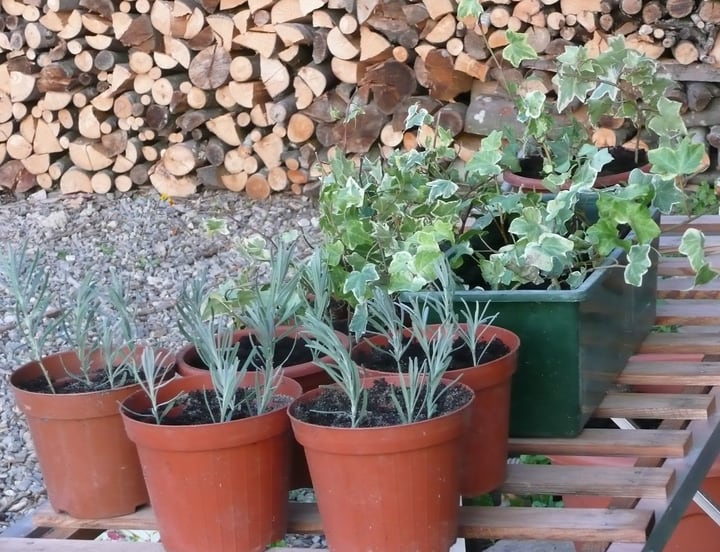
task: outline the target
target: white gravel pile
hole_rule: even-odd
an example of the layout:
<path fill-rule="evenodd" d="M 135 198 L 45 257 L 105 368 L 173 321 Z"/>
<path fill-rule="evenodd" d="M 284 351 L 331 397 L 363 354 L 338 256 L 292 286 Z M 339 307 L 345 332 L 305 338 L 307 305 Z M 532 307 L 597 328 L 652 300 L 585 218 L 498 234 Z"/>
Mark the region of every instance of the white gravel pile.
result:
<path fill-rule="evenodd" d="M 254 202 L 234 193 L 208 192 L 170 204 L 151 191 L 142 191 L 128 195 L 114 196 L 71 197 L 41 192 L 26 199 L 0 195 L 0 247 L 19 246 L 27 238 L 32 248 L 40 248 L 52 272 L 50 288 L 59 294 L 67 293 L 92 269 L 102 281 L 108 282 L 111 275 L 118 274 L 129 288 L 129 303 L 139 315 L 137 321 L 141 335 L 156 345 L 176 349 L 184 343 L 175 324 L 174 300 L 184 283 L 203 270 L 218 284 L 236 276 L 244 267 L 235 246 L 238 239 L 257 233 L 273 236 L 284 230 L 296 229 L 304 232 L 311 244 L 317 241 L 317 214 L 308 198 L 278 194 L 263 202 Z M 27 351 L 15 330 L 10 298 L 0 291 L 0 533 L 10 524 L 30 511 L 45 498 L 44 487 L 24 420 L 17 410 L 7 380 L 13 368 L 28 360 Z M 214 219 L 226 221 L 227 234 L 209 233 L 206 224 Z M 59 337 L 51 352 L 65 348 L 66 344 Z"/>

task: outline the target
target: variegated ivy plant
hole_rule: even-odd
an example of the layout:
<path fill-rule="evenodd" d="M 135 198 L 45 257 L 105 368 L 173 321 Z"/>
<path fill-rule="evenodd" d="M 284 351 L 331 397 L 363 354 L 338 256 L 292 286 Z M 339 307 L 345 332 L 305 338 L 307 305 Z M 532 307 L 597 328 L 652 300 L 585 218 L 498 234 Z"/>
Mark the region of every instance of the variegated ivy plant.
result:
<path fill-rule="evenodd" d="M 452 135 L 437 127 L 431 140 L 410 151 L 396 151 L 387 158 L 363 159 L 359 165 L 340 153 L 332 159 L 320 196 L 320 226 L 326 238 L 325 247 L 335 294 L 361 311 L 376 285 L 393 292 L 420 290 L 434 280 L 433 266 L 445 254 L 456 264 L 465 255 L 474 255 L 487 289 L 511 289 L 527 284 L 574 288 L 580 285 L 590 271 L 608 266 L 606 256 L 618 246 L 626 251 L 625 279 L 628 284 L 640 285 L 651 264 L 651 243 L 661 232 L 652 215 L 654 209 L 666 214 L 685 201 L 684 179 L 699 169 L 705 148 L 689 139 L 676 103 L 664 97 L 669 81 L 657 76 L 657 62 L 627 48 L 622 39 L 610 39 L 608 51 L 593 58 L 584 46 L 570 47 L 556 59 L 558 95 L 556 103 L 537 91 L 523 96 L 510 88 L 518 108 L 517 117 L 526 130 L 521 137 L 497 130 L 482 140 L 479 151 L 463 166 L 458 166 Z M 557 125 L 557 108 L 564 110 L 572 101 L 587 105 L 590 125 L 597 125 L 603 115 L 627 118 L 639 129 L 657 134 L 656 146 L 648 152 L 651 172 L 633 171 L 624 186 L 600 190 L 592 188 L 601 170 L 612 159 L 608 150 L 592 146 L 589 130 L 579 124 Z M 516 153 L 535 148 L 544 156 L 544 184 L 556 193 L 550 201 L 535 193 L 502 191 L 498 183 L 501 172 L 517 164 Z M 707 282 L 718 276 L 705 259 L 702 233 L 692 229 L 685 232 L 680 249 L 696 273 L 696 285 Z M 501 57 L 514 65 L 537 56 L 522 34 L 508 32 L 508 44 Z M 578 215 L 578 202 L 586 193 L 597 193 L 598 220 L 592 224 Z M 495 226 L 505 238 L 504 243 L 479 256 L 471 248 Z M 432 119 L 425 110 L 411 109 L 406 126 L 432 125 Z M 481 8 L 475 0 L 460 0 L 458 17 L 479 15 Z M 618 236 L 618 226 L 630 226 L 631 234 Z"/>
<path fill-rule="evenodd" d="M 334 294 L 338 298 L 346 300 L 358 311 L 364 309 L 366 300 L 372 297 L 374 287 L 380 286 L 392 293 L 403 291 L 418 291 L 434 280 L 437 263 L 446 255 L 454 257 L 471 252 L 463 231 L 479 190 L 487 186 L 499 191 L 496 178 L 501 172 L 494 156 L 502 146 L 499 132 L 486 140 L 475 156 L 483 160 L 463 184 L 454 166 L 456 155 L 451 134 L 442 128 L 437 128 L 424 147 L 405 151 L 395 151 L 387 158 L 363 158 L 359 165 L 351 158 L 339 153 L 330 159 L 330 170 L 324 179 L 319 202 L 320 217 L 319 224 L 325 236 L 324 246 Z M 432 118 L 426 110 L 411 106 L 405 128 L 432 124 Z"/>
<path fill-rule="evenodd" d="M 603 118 L 611 117 L 629 120 L 635 129 L 637 141 L 646 134 L 653 147 L 647 153 L 651 171 L 644 172 L 638 168 L 632 171 L 627 183 L 614 189 L 598 191 L 598 221 L 584 232 L 582 239 L 601 257 L 619 246 L 626 250 L 628 259 L 625 274 L 626 283 L 639 286 L 651 263 L 651 242 L 660 235 L 660 228 L 651 215 L 655 209 L 667 215 L 687 200 L 683 187 L 687 177 L 699 171 L 702 165 L 705 148 L 690 137 L 680 114 L 681 104 L 665 96 L 673 81 L 662 75 L 662 66 L 655 60 L 627 47 L 622 36 L 608 38 L 606 50 L 594 53 L 588 46 L 568 46 L 562 54 L 556 57 L 553 81 L 557 89 L 557 101 L 549 102 L 544 93 L 537 91 L 515 96 L 518 107 L 518 119 L 526 127 L 522 147 L 533 143 L 543 158 L 544 185 L 557 192 L 564 183 L 571 182 L 570 190 L 560 192 L 548 206 L 550 210 L 540 224 L 530 224 L 523 228 L 523 236 L 541 236 L 550 221 L 556 227 L 574 207 L 579 193 L 591 191 L 599 172 L 612 159 L 607 149 L 594 146 L 587 138 L 592 130 L 599 127 Z M 718 276 L 705 259 L 702 234 L 697 230 L 688 228 L 681 240 L 680 252 L 686 255 L 695 273 L 696 286 L 707 282 Z M 537 55 L 528 44 L 525 35 L 507 31 L 508 45 L 503 51 L 503 58 L 517 67 L 524 61 L 535 59 Z M 587 107 L 589 129 L 578 131 L 579 124 L 557 125 L 557 115 L 565 114 L 574 101 Z M 554 238 L 551 250 L 540 256 L 546 265 L 572 244 Z M 618 238 L 618 225 L 628 225 L 633 232 L 628 238 Z M 583 271 L 570 271 L 570 283 L 584 279 Z M 508 260 L 499 260 L 493 265 L 506 264 Z M 513 222 L 518 228 L 522 222 Z"/>

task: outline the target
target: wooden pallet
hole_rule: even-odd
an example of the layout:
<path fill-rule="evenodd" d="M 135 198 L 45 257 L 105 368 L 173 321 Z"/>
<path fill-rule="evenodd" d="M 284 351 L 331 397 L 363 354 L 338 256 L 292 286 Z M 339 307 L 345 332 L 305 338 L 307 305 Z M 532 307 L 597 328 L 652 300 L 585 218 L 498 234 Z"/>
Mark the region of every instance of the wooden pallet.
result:
<path fill-rule="evenodd" d="M 584 552 L 636 552 L 662 549 L 720 450 L 720 410 L 717 403 L 720 392 L 720 284 L 715 283 L 700 289 L 687 289 L 687 273 L 674 257 L 663 257 L 659 265 L 660 280 L 657 324 L 683 325 L 681 333 L 653 333 L 643 342 L 640 353 L 630 361 L 595 413 L 598 417 L 661 420 L 658 429 L 585 429 L 577 438 L 511 438 L 510 447 L 512 454 L 549 454 L 627 456 L 638 457 L 635 467 L 594 467 L 530 465 L 510 465 L 503 491 L 519 494 L 582 494 L 614 497 L 610 509 L 569 509 L 461 507 L 460 537 L 494 539 L 545 539 L 587 541 Z M 152 508 L 144 508 L 134 514 L 111 519 L 79 520 L 54 512 L 45 504 L 21 527 L 12 528 L 8 533 L 27 538 L 0 538 L 2 552 L 105 552 L 163 552 L 162 544 L 75 540 L 64 540 L 69 537 L 90 538 L 107 529 L 156 529 Z M 322 524 L 315 504 L 290 503 L 290 533 L 322 534 Z M 663 250 L 671 250 L 684 226 L 682 217 L 664 217 Z M 683 394 L 628 393 L 628 386 L 636 384 L 685 386 Z M 707 242 L 720 244 L 720 217 L 702 217 L 691 224 L 712 235 Z M 676 360 L 656 361 L 656 353 L 685 354 Z M 275 552 L 294 550 L 286 548 L 273 548 Z"/>

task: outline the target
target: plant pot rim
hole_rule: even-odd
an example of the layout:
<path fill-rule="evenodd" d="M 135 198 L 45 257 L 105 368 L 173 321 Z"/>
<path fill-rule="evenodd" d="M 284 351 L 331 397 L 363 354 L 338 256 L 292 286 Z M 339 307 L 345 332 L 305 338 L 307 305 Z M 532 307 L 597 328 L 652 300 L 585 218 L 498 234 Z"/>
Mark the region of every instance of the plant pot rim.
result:
<path fill-rule="evenodd" d="M 449 378 L 442 378 L 443 383 L 465 387 L 471 394 L 471 398 L 467 402 L 453 410 L 432 418 L 407 424 L 397 424 L 390 426 L 353 428 L 349 427 L 324 426 L 319 424 L 315 424 L 298 419 L 293 413 L 294 408 L 299 404 L 313 399 L 326 389 L 337 389 L 341 387 L 336 383 L 307 391 L 294 400 L 288 407 L 288 414 L 292 421 L 309 427 L 318 427 L 333 431 L 345 433 L 349 430 L 356 433 L 361 432 L 366 432 L 375 434 L 379 434 L 385 431 L 395 429 L 406 426 L 421 426 L 432 422 L 438 419 L 447 417 L 456 414 L 472 405 L 475 399 L 475 393 L 471 387 L 459 381 L 455 381 Z M 364 387 L 368 387 L 370 383 L 382 379 L 391 382 L 399 380 L 398 374 L 385 374 L 361 377 Z"/>
<path fill-rule="evenodd" d="M 515 333 L 505 328 L 492 324 L 481 324 L 478 329 L 484 329 L 494 335 L 503 334 L 496 337 L 509 349 L 507 353 L 490 361 L 482 362 L 479 365 L 447 370 L 445 379 L 452 381 L 458 376 L 462 375 L 472 370 L 479 368 L 487 368 L 505 363 L 510 358 L 517 355 L 521 344 L 520 339 Z M 364 337 L 357 343 L 353 347 L 353 351 L 357 348 L 363 346 L 363 341 L 371 341 L 373 342 L 386 339 L 384 335 L 372 335 Z M 394 371 L 383 372 L 381 370 L 359 367 L 374 375 L 379 374 L 394 375 L 398 373 Z M 428 329 L 438 328 L 441 324 L 427 324 Z M 511 373 L 514 373 L 516 366 L 515 364 Z M 466 322 L 459 325 L 466 327 Z"/>
<path fill-rule="evenodd" d="M 176 355 L 176 363 L 178 371 L 182 376 L 186 377 L 192 375 L 203 375 L 208 373 L 208 369 L 192 364 L 186 359 L 191 358 L 199 358 L 195 344 L 188 343 L 179 350 Z M 302 363 L 284 366 L 282 369 L 284 375 L 291 378 L 297 378 L 323 371 L 314 361 L 308 361 Z M 285 335 L 290 338 L 303 333 L 309 334 L 309 332 L 300 326 L 283 325 L 276 328 L 277 332 L 289 332 Z M 239 341 L 242 338 L 255 332 L 246 328 L 242 328 L 233 332 L 233 342 Z M 350 344 L 350 340 L 348 336 L 342 332 L 334 330 L 336 334 L 348 348 Z M 321 357 L 319 360 L 327 361 L 329 357 Z"/>
<path fill-rule="evenodd" d="M 138 390 L 130 395 L 121 403 L 120 412 L 130 439 L 148 448 L 158 448 L 155 439 L 170 440 L 171 445 L 161 447 L 166 450 L 188 450 L 181 442 L 193 435 L 192 450 L 205 450 L 216 447 L 216 442 L 221 441 L 228 447 L 253 439 L 254 432 L 262 431 L 262 426 L 274 424 L 278 433 L 286 430 L 288 425 L 282 422 L 291 401 L 284 405 L 262 414 L 226 422 L 186 425 L 158 425 L 152 420 L 147 421 L 139 420 L 127 413 L 150 405 L 147 396 L 143 390 Z M 160 400 L 167 400 L 180 392 L 212 388 L 212 382 L 209 374 L 196 376 L 177 377 L 167 383 L 161 391 Z M 302 389 L 296 381 L 283 376 L 280 384 L 284 389 L 280 394 L 293 398 L 301 394 Z M 243 382 L 255 375 L 249 372 Z M 232 437 L 231 442 L 227 442 L 228 430 Z M 177 441 L 171 439 L 173 435 L 178 437 Z"/>
<path fill-rule="evenodd" d="M 43 376 L 41 362 L 58 360 L 64 364 L 63 371 L 68 371 L 75 374 L 80 373 L 77 358 L 77 351 L 69 349 L 44 356 L 39 360 L 32 360 L 25 363 L 13 371 L 8 380 L 10 385 L 16 393 L 21 393 L 27 396 L 53 397 L 53 400 L 65 400 L 69 397 L 87 397 L 91 399 L 138 386 L 138 382 L 131 382 L 121 386 L 99 390 L 68 393 L 55 393 L 27 390 L 22 387 L 21 382 L 30 380 Z M 168 366 L 168 375 L 173 375 L 175 363 L 172 353 L 164 349 L 155 349 L 157 359 L 167 358 L 172 361 Z M 103 369 L 99 364 L 91 367 L 90 372 L 96 372 Z M 72 364 L 61 361 L 62 356 L 76 361 Z M 55 378 L 52 382 L 61 382 L 65 378 Z M 99 360 L 95 356 L 92 362 L 97 364 Z M 93 355 L 100 354 L 100 351 L 93 351 Z M 57 370 L 50 369 L 51 373 Z M 142 351 L 142 346 L 138 346 Z"/>
<path fill-rule="evenodd" d="M 503 180 L 509 184 L 514 189 L 520 189 L 538 192 L 552 192 L 542 184 L 542 178 L 522 176 L 510 170 L 505 170 L 503 173 Z M 627 181 L 632 171 L 637 168 L 644 172 L 649 172 L 652 166 L 648 163 L 627 171 L 599 176 L 596 179 L 592 189 L 603 189 Z M 561 186 L 560 190 L 566 190 L 570 188 L 570 182 Z"/>

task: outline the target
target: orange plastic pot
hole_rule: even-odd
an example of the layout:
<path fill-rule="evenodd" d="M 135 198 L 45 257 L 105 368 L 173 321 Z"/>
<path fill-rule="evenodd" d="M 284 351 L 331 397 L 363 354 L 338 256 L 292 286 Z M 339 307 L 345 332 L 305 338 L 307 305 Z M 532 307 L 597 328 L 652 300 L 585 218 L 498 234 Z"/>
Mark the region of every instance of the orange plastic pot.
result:
<path fill-rule="evenodd" d="M 283 366 L 283 375 L 297 381 L 305 391 L 327 384 L 332 383 L 331 379 L 321 367 L 312 361 L 299 364 Z M 189 344 L 182 348 L 176 356 L 177 371 L 182 376 L 186 376 L 207 374 L 208 370 L 203 366 L 195 345 Z M 288 326 L 278 326 L 277 334 L 293 338 L 302 335 L 302 330 L 292 328 Z M 242 329 L 234 332 L 234 343 L 252 333 L 250 329 Z M 350 344 L 348 336 L 340 332 L 336 331 L 342 342 L 349 348 Z M 328 362 L 329 358 L 325 357 L 321 360 Z"/>
<path fill-rule="evenodd" d="M 73 394 L 51 394 L 26 391 L 23 385 L 44 375 L 39 362 L 29 362 L 18 369 L 9 377 L 17 405 L 26 417 L 51 505 L 55 511 L 67 513 L 76 518 L 86 519 L 111 517 L 129 514 L 149 501 L 135 445 L 126 436 L 119 410 L 119 403 L 140 387 L 136 384 L 112 390 Z M 76 352 L 64 352 L 45 357 L 42 362 L 53 381 L 60 382 L 68 377 L 67 373 L 79 373 L 79 360 Z"/>
<path fill-rule="evenodd" d="M 188 426 L 158 425 L 137 420 L 125 413 L 143 411 L 151 405 L 148 397 L 141 391 L 123 401 L 123 419 L 128 436 L 136 443 L 162 542 L 167 552 L 263 552 L 269 544 L 282 538 L 286 532 L 291 432 L 286 407 L 259 416 L 223 423 Z M 210 375 L 172 379 L 160 392 L 159 401 L 167 401 L 184 391 L 211 388 Z M 278 389 L 279 394 L 297 397 L 302 393 L 299 383 L 284 377 Z M 241 384 L 249 386 L 257 374 L 248 374 Z"/>
<path fill-rule="evenodd" d="M 323 390 L 317 389 L 306 393 L 290 406 L 290 416 L 295 437 L 305 448 L 324 530 L 330 551 L 345 552 L 392 551 L 397 552 L 436 552 L 449 549 L 457 537 L 460 492 L 460 440 L 472 401 L 455 411 L 433 419 L 413 424 L 374 428 L 342 428 L 313 425 L 292 417 L 295 405 L 315 399 Z M 365 378 L 364 385 L 369 387 L 377 378 Z M 398 381 L 398 376 L 383 376 L 391 383 Z"/>
<path fill-rule="evenodd" d="M 717 543 L 720 538 L 720 528 L 693 502 L 688 507 L 662 552 L 716 552 L 718 548 Z M 558 465 L 615 466 L 621 467 L 632 466 L 636 463 L 636 458 L 622 457 L 551 456 L 552 463 Z M 574 508 L 608 508 L 611 502 L 612 497 L 581 495 L 564 495 L 563 500 L 565 507 Z M 720 460 L 716 460 L 701 486 L 701 490 L 716 504 L 720 503 Z M 581 552 L 584 542 L 574 542 L 577 551 Z"/>
<path fill-rule="evenodd" d="M 512 376 L 517 368 L 520 338 L 511 331 L 494 326 L 481 326 L 478 330 L 478 338 L 483 340 L 498 339 L 509 348 L 509 352 L 502 357 L 478 366 L 447 371 L 447 377 L 451 379 L 459 377 L 461 382 L 470 387 L 475 392 L 475 400 L 471 409 L 471 417 L 463 437 L 463 463 L 461 485 L 462 496 L 476 496 L 498 489 L 506 478 L 507 466 L 511 388 Z M 366 339 L 377 344 L 388 343 L 383 336 L 376 336 Z M 388 373 L 363 368 L 367 376 L 376 376 Z M 360 342 L 352 351 L 371 347 L 366 343 Z M 427 331 L 432 332 L 439 326 L 430 324 Z"/>
<path fill-rule="evenodd" d="M 285 366 L 282 374 L 297 381 L 305 391 L 332 383 L 331 379 L 328 375 L 320 366 L 313 362 L 306 362 L 300 364 Z M 176 356 L 177 371 L 181 376 L 208 375 L 208 370 L 202 366 L 202 362 L 195 346 L 191 344 L 181 349 Z M 294 442 L 292 455 L 290 487 L 294 489 L 311 487 L 312 483 L 302 447 Z M 280 326 L 276 329 L 278 334 L 294 337 L 302 333 L 302 330 L 292 328 L 288 326 Z M 234 342 L 238 341 L 252 332 L 243 328 L 234 333 Z M 336 333 L 346 347 L 350 347 L 349 336 L 336 330 Z M 330 362 L 329 357 L 322 357 L 323 361 Z"/>

